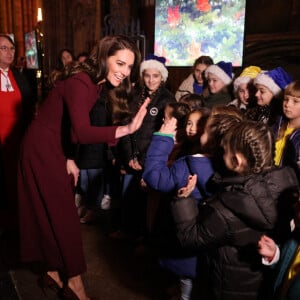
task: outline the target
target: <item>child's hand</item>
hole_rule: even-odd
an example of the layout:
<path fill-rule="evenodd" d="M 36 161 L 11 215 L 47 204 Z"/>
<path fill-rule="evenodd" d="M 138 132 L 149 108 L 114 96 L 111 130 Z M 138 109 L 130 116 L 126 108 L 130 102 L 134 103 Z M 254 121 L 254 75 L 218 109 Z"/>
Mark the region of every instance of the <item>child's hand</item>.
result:
<path fill-rule="evenodd" d="M 171 119 L 166 119 L 162 125 L 159 131 L 160 133 L 169 134 L 173 134 L 175 137 L 177 125 L 177 121 L 176 118 L 172 117 Z"/>
<path fill-rule="evenodd" d="M 272 261 L 275 255 L 277 246 L 275 242 L 270 238 L 264 235 L 263 235 L 259 241 L 258 244 L 258 250 L 259 254 L 269 261 Z"/>
<path fill-rule="evenodd" d="M 147 191 L 149 190 L 148 187 L 147 183 L 145 182 L 143 178 L 140 180 L 140 188 L 141 186 L 142 190 Z"/>
<path fill-rule="evenodd" d="M 197 176 L 196 174 L 194 175 L 190 175 L 188 179 L 188 182 L 186 186 L 178 190 L 177 195 L 179 197 L 187 197 L 191 194 L 195 187 L 197 182 Z"/>
<path fill-rule="evenodd" d="M 128 164 L 129 166 L 130 167 L 135 170 L 140 171 L 138 170 L 142 170 L 142 167 L 139 163 L 137 159 L 131 159 Z"/>

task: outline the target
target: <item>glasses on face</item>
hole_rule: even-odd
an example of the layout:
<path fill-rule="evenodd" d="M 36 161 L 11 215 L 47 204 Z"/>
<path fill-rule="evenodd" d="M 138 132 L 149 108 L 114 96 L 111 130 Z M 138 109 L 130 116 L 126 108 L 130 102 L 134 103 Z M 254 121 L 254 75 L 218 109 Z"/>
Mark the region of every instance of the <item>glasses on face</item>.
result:
<path fill-rule="evenodd" d="M 15 52 L 15 47 L 13 47 L 1 46 L 0 49 L 1 50 L 5 52 L 8 52 L 9 50 L 13 52 Z"/>

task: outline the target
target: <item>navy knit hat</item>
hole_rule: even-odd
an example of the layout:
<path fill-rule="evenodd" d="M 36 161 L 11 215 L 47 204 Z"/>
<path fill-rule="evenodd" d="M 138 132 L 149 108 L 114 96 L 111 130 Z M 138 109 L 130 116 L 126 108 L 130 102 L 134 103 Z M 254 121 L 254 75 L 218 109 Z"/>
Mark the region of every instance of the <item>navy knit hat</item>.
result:
<path fill-rule="evenodd" d="M 159 70 L 162 76 L 164 81 L 166 81 L 168 77 L 168 71 L 165 65 L 166 60 L 164 57 L 160 57 L 153 54 L 148 54 L 145 59 L 141 64 L 140 69 L 140 75 L 142 76 L 143 71 L 148 68 L 157 69 Z"/>
<path fill-rule="evenodd" d="M 275 96 L 279 95 L 281 91 L 283 91 L 288 84 L 292 82 L 292 77 L 282 68 L 280 66 L 276 68 L 269 71 L 264 71 L 259 74 L 254 80 L 254 84 L 260 84 L 266 86 L 272 93 Z"/>
<path fill-rule="evenodd" d="M 232 81 L 232 64 L 231 62 L 227 62 L 221 61 L 213 65 L 210 65 L 205 71 L 205 75 L 207 79 L 208 73 L 209 73 L 213 74 L 223 81 L 224 84 L 227 85 L 231 83 Z"/>

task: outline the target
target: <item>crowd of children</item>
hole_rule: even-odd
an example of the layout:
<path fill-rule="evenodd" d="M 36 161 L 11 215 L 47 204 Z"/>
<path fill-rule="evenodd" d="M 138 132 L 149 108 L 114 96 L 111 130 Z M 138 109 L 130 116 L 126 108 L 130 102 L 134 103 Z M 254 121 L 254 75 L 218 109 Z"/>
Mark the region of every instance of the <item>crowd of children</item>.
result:
<path fill-rule="evenodd" d="M 195 61 L 192 72 L 179 87 L 175 98 L 165 85 L 168 75 L 164 58 L 149 54 L 141 64 L 140 79 L 136 82 L 132 100 L 127 103 L 133 115 L 147 96 L 151 99 L 147 114 L 140 129 L 133 135 L 122 138 L 117 147 L 110 148 L 113 155 L 113 168 L 121 171 L 109 182 L 120 182 L 119 194 L 112 197 L 111 202 L 119 200 L 121 212 L 117 230 L 110 235 L 116 238 L 134 238 L 149 246 L 154 244 L 159 265 L 177 277 L 180 291 L 176 299 L 184 300 L 201 299 L 299 299 L 299 231 L 290 227 L 293 218 L 298 225 L 299 212 L 295 216 L 293 208 L 298 200 L 298 192 L 300 145 L 300 80 L 294 80 L 281 66 L 270 70 L 264 70 L 258 66 L 247 66 L 237 75 L 233 74 L 232 63 L 221 61 L 216 63 L 209 57 L 200 57 Z M 103 184 L 106 172 L 101 166 L 101 195 L 98 199 L 103 197 Z M 290 259 L 285 259 L 286 248 L 289 248 Z M 285 271 L 280 267 L 285 260 Z M 276 263 L 276 268 L 265 266 Z M 121 117 L 120 124 L 128 121 Z M 279 260 L 279 249 L 283 249 Z M 107 165 L 108 157 L 102 162 Z M 298 269 L 293 267 L 298 263 Z"/>
<path fill-rule="evenodd" d="M 166 242 L 160 244 L 159 261 L 162 266 L 178 276 L 181 290 L 177 299 L 299 299 L 300 293 L 299 209 L 298 205 L 300 141 L 299 137 L 300 99 L 300 82 L 292 78 L 283 68 L 279 67 L 269 70 L 263 70 L 257 66 L 250 66 L 243 69 L 239 76 L 233 76 L 231 63 L 220 62 L 207 66 L 204 72 L 204 87 L 201 93 L 192 92 L 181 97 L 178 101 L 190 104 L 191 111 L 186 118 L 186 127 L 185 140 L 178 141 L 177 135 L 176 118 L 166 119 L 160 129 L 154 133 L 148 150 L 142 179 L 149 188 L 160 192 L 160 208 L 165 212 L 160 214 L 158 207 L 156 218 L 160 239 Z M 174 195 L 192 185 L 189 195 Z M 172 153 L 176 147 L 182 149 L 172 158 Z M 275 263 L 276 268 L 264 266 Z M 178 251 L 178 240 L 183 251 Z M 296 215 L 293 209 L 295 205 L 298 209 Z M 197 178 L 190 182 L 191 175 Z M 290 227 L 293 221 L 297 226 Z M 278 253 L 281 248 L 280 260 Z M 165 220 L 170 217 L 169 223 Z M 152 233 L 155 238 L 155 229 Z"/>
<path fill-rule="evenodd" d="M 109 164 L 109 169 L 119 170 L 109 182 L 117 182 L 119 187 L 110 198 L 113 204 L 118 199 L 120 214 L 117 230 L 111 234 L 112 238 L 132 238 L 149 246 L 155 245 L 155 252 L 160 266 L 177 277 L 180 291 L 176 299 L 184 300 L 203 299 L 300 299 L 299 207 L 298 194 L 300 159 L 300 80 L 294 80 L 281 66 L 267 71 L 257 66 L 246 66 L 238 75 L 233 73 L 232 63 L 221 61 L 216 63 L 209 57 L 200 57 L 195 61 L 192 72 L 179 87 L 175 97 L 166 87 L 168 73 L 164 58 L 149 54 L 142 63 L 140 69 L 140 80 L 136 81 L 132 99 L 126 104 L 133 115 L 148 96 L 151 100 L 146 116 L 140 129 L 133 135 L 123 137 L 116 147 L 109 148 L 112 155 L 113 165 Z M 104 194 L 104 186 L 109 158 L 103 144 L 99 176 L 102 196 L 93 196 L 101 200 Z M 119 124 L 126 123 L 131 118 L 120 115 Z M 294 211 L 295 202 L 298 209 Z"/>
<path fill-rule="evenodd" d="M 165 58 L 150 54 L 140 63 L 139 78 L 132 78 L 132 92 L 126 96 L 107 79 L 100 83 L 96 102 L 89 112 L 89 124 L 94 127 L 128 125 L 144 103 L 150 100 L 145 117 L 139 129 L 129 135 L 122 136 L 116 144 L 78 144 L 73 154 L 80 174 L 76 190 L 81 199 L 77 204 L 81 223 L 97 222 L 101 210 L 109 209 L 113 217 L 111 238 L 125 238 L 140 242 L 154 252 L 160 267 L 175 276 L 179 287 L 178 300 L 195 300 L 199 299 L 226 300 L 282 299 L 293 300 L 300 299 L 300 219 L 299 190 L 300 168 L 300 80 L 295 80 L 281 66 L 267 71 L 258 66 L 247 66 L 234 75 L 232 63 L 221 61 L 216 63 L 208 56 L 201 56 L 195 60 L 192 73 L 183 80 L 174 95 L 167 87 L 168 71 Z M 74 60 L 72 53 L 63 48 L 60 59 L 62 64 L 67 64 L 67 58 Z M 77 66 L 83 67 L 91 62 L 88 54 L 83 53 L 84 59 Z"/>

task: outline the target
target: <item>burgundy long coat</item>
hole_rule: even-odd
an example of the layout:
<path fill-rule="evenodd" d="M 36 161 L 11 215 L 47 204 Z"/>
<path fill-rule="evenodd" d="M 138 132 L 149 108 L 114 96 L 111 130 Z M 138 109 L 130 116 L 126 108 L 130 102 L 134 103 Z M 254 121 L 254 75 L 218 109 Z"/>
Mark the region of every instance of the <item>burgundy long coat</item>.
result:
<path fill-rule="evenodd" d="M 21 149 L 18 178 L 19 210 L 21 253 L 21 260 L 25 262 L 39 261 L 44 263 L 48 270 L 59 270 L 70 277 L 81 274 L 86 271 L 86 266 L 83 251 L 79 220 L 74 201 L 74 182 L 72 176 L 67 174 L 66 167 L 66 158 L 62 145 L 63 137 L 62 124 L 65 113 L 69 115 L 73 143 L 101 143 L 106 142 L 110 144 L 116 144 L 115 135 L 116 127 L 94 127 L 90 125 L 89 112 L 97 100 L 100 89 L 98 85 L 94 84 L 86 73 L 80 73 L 68 79 L 58 83 L 42 105 L 24 137 Z"/>

